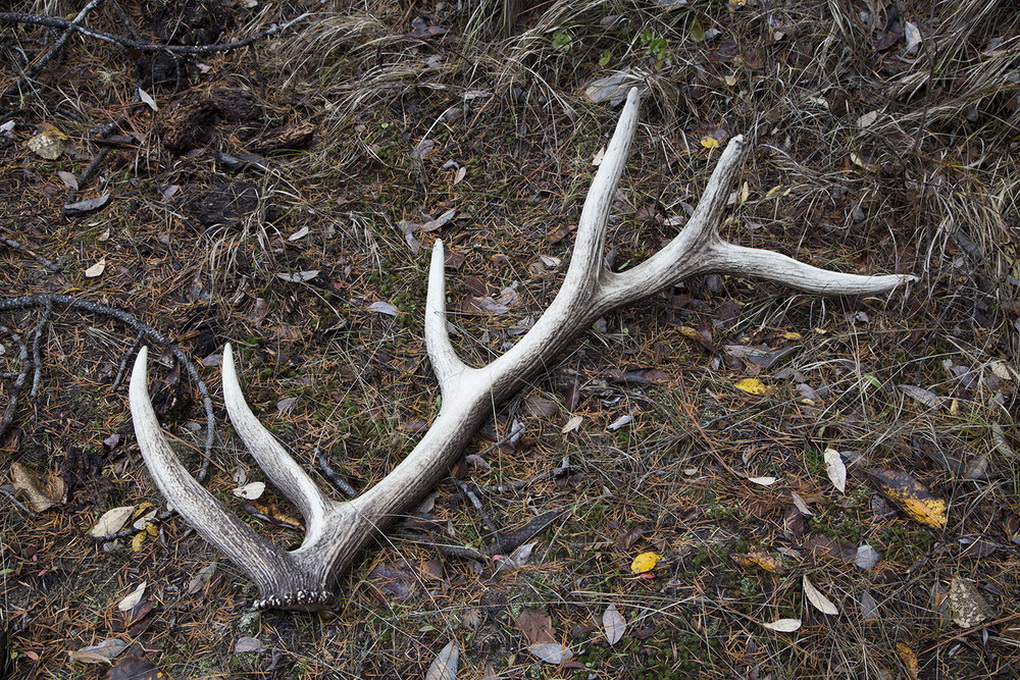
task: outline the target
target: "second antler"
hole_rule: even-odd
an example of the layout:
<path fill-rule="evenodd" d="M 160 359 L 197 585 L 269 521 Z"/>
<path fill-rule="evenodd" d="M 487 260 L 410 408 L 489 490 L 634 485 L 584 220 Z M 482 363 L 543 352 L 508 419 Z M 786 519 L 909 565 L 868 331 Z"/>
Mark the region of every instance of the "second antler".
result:
<path fill-rule="evenodd" d="M 242 396 L 229 343 L 224 350 L 223 389 L 228 414 L 239 436 L 274 485 L 296 505 L 307 523 L 304 540 L 296 550 L 283 550 L 266 541 L 232 513 L 193 478 L 171 451 L 153 412 L 147 389 L 146 348 L 139 351 L 130 382 L 130 405 L 139 446 L 156 485 L 189 524 L 247 574 L 261 591 L 255 607 L 309 610 L 330 608 L 337 602 L 336 581 L 362 548 L 375 539 L 389 522 L 417 504 L 442 479 L 491 410 L 551 363 L 561 351 L 604 314 L 670 287 L 695 274 L 722 273 L 768 279 L 807 292 L 828 295 L 879 294 L 914 279 L 907 275 L 866 276 L 825 271 L 771 251 L 741 247 L 722 240 L 717 229 L 747 145 L 741 136 L 734 137 L 726 147 L 689 222 L 669 244 L 642 264 L 623 272 L 611 272 L 605 267 L 603 249 L 610 210 L 638 120 L 639 94 L 632 89 L 581 212 L 573 254 L 560 292 L 532 328 L 509 351 L 484 367 L 469 367 L 458 358 L 449 337 L 445 312 L 444 250 L 437 240 L 431 256 L 424 331 L 428 352 L 443 395 L 440 413 L 419 443 L 389 475 L 353 500 L 341 502 L 329 498 L 258 421 Z"/>

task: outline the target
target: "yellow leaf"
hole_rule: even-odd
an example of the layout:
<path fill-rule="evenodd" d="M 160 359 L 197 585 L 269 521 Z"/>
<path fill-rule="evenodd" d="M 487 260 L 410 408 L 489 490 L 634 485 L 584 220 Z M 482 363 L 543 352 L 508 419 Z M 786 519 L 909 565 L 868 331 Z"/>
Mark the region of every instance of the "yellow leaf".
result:
<path fill-rule="evenodd" d="M 718 140 L 711 136 L 705 136 L 700 140 L 700 144 L 705 148 L 710 150 L 720 148 L 720 144 Z"/>
<path fill-rule="evenodd" d="M 911 680 L 917 680 L 919 673 L 919 665 L 916 653 L 907 645 L 903 643 L 896 643 L 895 647 L 895 651 L 906 669 L 908 676 Z"/>
<path fill-rule="evenodd" d="M 765 198 L 768 199 L 775 197 L 780 194 L 784 187 L 780 184 L 773 187 L 766 193 Z"/>
<path fill-rule="evenodd" d="M 868 471 L 868 476 L 879 492 L 905 512 L 915 521 L 934 528 L 943 528 L 947 522 L 947 505 L 945 501 L 933 495 L 927 488 L 908 473 L 892 470 L 877 469 Z"/>
<path fill-rule="evenodd" d="M 767 393 L 767 388 L 758 378 L 747 378 L 737 382 L 734 387 L 749 394 L 756 395 L 763 395 Z"/>
<path fill-rule="evenodd" d="M 784 339 L 793 341 L 802 339 L 802 335 L 800 333 L 792 332 L 781 333 L 780 337 Z"/>
<path fill-rule="evenodd" d="M 646 552 L 638 555 L 633 561 L 631 567 L 632 574 L 640 574 L 648 572 L 654 569 L 660 558 L 658 554 L 651 552 Z"/>
<path fill-rule="evenodd" d="M 148 534 L 144 531 L 138 533 L 132 538 L 131 543 L 131 552 L 137 552 L 141 551 L 144 545 L 146 539 Z"/>
<path fill-rule="evenodd" d="M 746 568 L 757 567 L 767 572 L 775 574 L 780 574 L 784 568 L 783 562 L 761 549 L 755 549 L 746 554 L 735 553 L 730 556 L 737 563 Z"/>

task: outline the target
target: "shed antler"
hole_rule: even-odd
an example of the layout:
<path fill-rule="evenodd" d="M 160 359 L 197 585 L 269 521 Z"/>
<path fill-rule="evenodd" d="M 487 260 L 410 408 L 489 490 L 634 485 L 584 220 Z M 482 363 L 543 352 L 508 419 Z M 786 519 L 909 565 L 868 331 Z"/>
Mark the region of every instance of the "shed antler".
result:
<path fill-rule="evenodd" d="M 255 606 L 305 610 L 330 608 L 336 603 L 336 577 L 389 523 L 415 505 L 440 481 L 492 408 L 525 384 L 602 315 L 674 285 L 693 275 L 713 272 L 765 278 L 808 292 L 829 295 L 882 293 L 914 279 L 906 275 L 863 276 L 826 271 L 773 252 L 742 247 L 725 242 L 716 231 L 747 144 L 741 136 L 734 137 L 723 152 L 692 217 L 678 235 L 658 253 L 633 269 L 617 273 L 606 269 L 603 257 L 604 238 L 613 198 L 638 121 L 639 94 L 632 89 L 584 205 L 571 261 L 561 289 L 545 313 L 515 346 L 487 366 L 470 368 L 457 357 L 445 324 L 444 246 L 437 240 L 431 256 L 424 331 L 428 352 L 442 391 L 442 407 L 433 424 L 413 450 L 388 476 L 353 500 L 341 502 L 328 498 L 256 418 L 244 400 L 236 375 L 231 347 L 225 347 L 223 370 L 224 399 L 234 428 L 268 477 L 299 509 L 307 525 L 302 545 L 290 552 L 269 544 L 195 481 L 173 454 L 153 413 L 146 382 L 146 348 L 139 352 L 130 384 L 130 404 L 140 448 L 156 485 L 185 520 L 250 576 L 261 592 Z"/>

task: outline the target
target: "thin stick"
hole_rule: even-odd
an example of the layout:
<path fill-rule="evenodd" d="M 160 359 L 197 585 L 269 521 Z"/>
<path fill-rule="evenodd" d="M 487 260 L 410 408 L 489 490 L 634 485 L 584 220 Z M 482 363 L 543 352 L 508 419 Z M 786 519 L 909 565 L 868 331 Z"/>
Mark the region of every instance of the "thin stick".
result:
<path fill-rule="evenodd" d="M 50 271 L 54 273 L 61 271 L 61 267 L 41 256 L 15 240 L 0 236 L 0 243 L 24 253 L 28 255 Z"/>
<path fill-rule="evenodd" d="M 59 52 L 87 15 L 102 0 L 91 0 L 66 27 L 62 35 L 58 38 L 47 52 L 27 67 L 23 73 L 6 89 L 0 97 L 4 97 L 12 93 L 25 82 L 35 77 Z"/>
<path fill-rule="evenodd" d="M 42 316 L 36 328 L 33 339 L 32 349 L 33 371 L 33 380 L 30 395 L 33 399 L 37 396 L 41 380 L 42 368 L 40 345 L 41 339 L 52 312 L 52 303 L 47 303 Z"/>
<path fill-rule="evenodd" d="M 307 12 L 282 24 L 278 24 L 244 39 L 227 43 L 217 43 L 199 46 L 181 46 L 139 42 L 125 37 L 79 25 L 65 19 L 15 12 L 1 12 L 0 23 L 10 23 L 29 24 L 68 29 L 99 40 L 115 44 L 125 48 L 142 52 L 168 52 L 176 54 L 203 55 L 229 51 L 244 47 L 281 32 L 310 17 L 311 13 Z"/>
<path fill-rule="evenodd" d="M 19 348 L 19 354 L 18 359 L 21 365 L 21 369 L 12 385 L 7 405 L 0 420 L 0 440 L 4 437 L 13 420 L 17 405 L 20 391 L 25 383 L 29 369 L 29 358 L 27 346 L 17 333 L 6 327 L 0 325 L 0 333 L 8 336 Z"/>
<path fill-rule="evenodd" d="M 358 492 L 338 473 L 333 469 L 323 455 L 317 446 L 314 450 L 314 455 L 316 462 L 319 466 L 327 480 L 338 490 L 350 498 L 354 498 L 358 496 Z"/>

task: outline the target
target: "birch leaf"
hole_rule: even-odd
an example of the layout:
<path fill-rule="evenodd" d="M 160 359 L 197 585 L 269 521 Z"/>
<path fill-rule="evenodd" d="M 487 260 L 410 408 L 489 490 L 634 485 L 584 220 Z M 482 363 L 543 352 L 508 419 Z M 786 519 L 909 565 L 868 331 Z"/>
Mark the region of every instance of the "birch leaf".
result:
<path fill-rule="evenodd" d="M 814 514 L 803 498 L 795 492 L 791 491 L 791 497 L 794 504 L 798 511 L 807 516 L 813 516 Z"/>
<path fill-rule="evenodd" d="M 84 271 L 84 276 L 88 278 L 96 278 L 100 276 L 104 273 L 106 266 L 106 259 L 104 257 Z"/>
<path fill-rule="evenodd" d="M 766 394 L 767 389 L 760 379 L 754 378 L 746 378 L 735 383 L 734 387 L 746 393 L 758 396 Z"/>
<path fill-rule="evenodd" d="M 79 650 L 68 651 L 70 661 L 75 662 L 95 664 L 104 663 L 111 664 L 116 657 L 127 648 L 127 643 L 118 639 L 108 639 L 98 644 L 85 647 Z"/>
<path fill-rule="evenodd" d="M 824 460 L 828 476 L 836 489 L 842 493 L 845 493 L 846 479 L 846 469 L 839 452 L 831 448 L 827 448 L 824 452 Z"/>
<path fill-rule="evenodd" d="M 780 619 L 773 622 L 760 624 L 766 628 L 778 632 L 795 632 L 801 627 L 802 623 L 800 619 Z"/>
<path fill-rule="evenodd" d="M 117 606 L 118 610 L 126 612 L 131 610 L 140 603 L 144 595 L 147 583 L 143 581 L 134 590 L 120 601 Z"/>
<path fill-rule="evenodd" d="M 809 602 L 817 609 L 823 613 L 831 616 L 840 614 L 837 606 L 812 584 L 807 575 L 805 574 L 802 579 L 802 583 L 805 594 Z"/>
<path fill-rule="evenodd" d="M 256 500 L 262 496 L 266 488 L 265 483 L 257 481 L 233 489 L 232 493 L 236 497 L 247 500 Z"/>
<path fill-rule="evenodd" d="M 640 574 L 648 572 L 654 569 L 661 556 L 653 552 L 646 552 L 638 555 L 633 561 L 631 567 L 632 574 Z"/>
<path fill-rule="evenodd" d="M 456 680 L 459 660 L 459 653 L 457 641 L 452 639 L 439 653 L 430 666 L 425 676 L 425 680 Z"/>
<path fill-rule="evenodd" d="M 626 630 L 626 621 L 614 604 L 610 604 L 604 612 L 602 617 L 603 629 L 608 642 L 611 646 L 616 644 L 623 636 Z"/>

